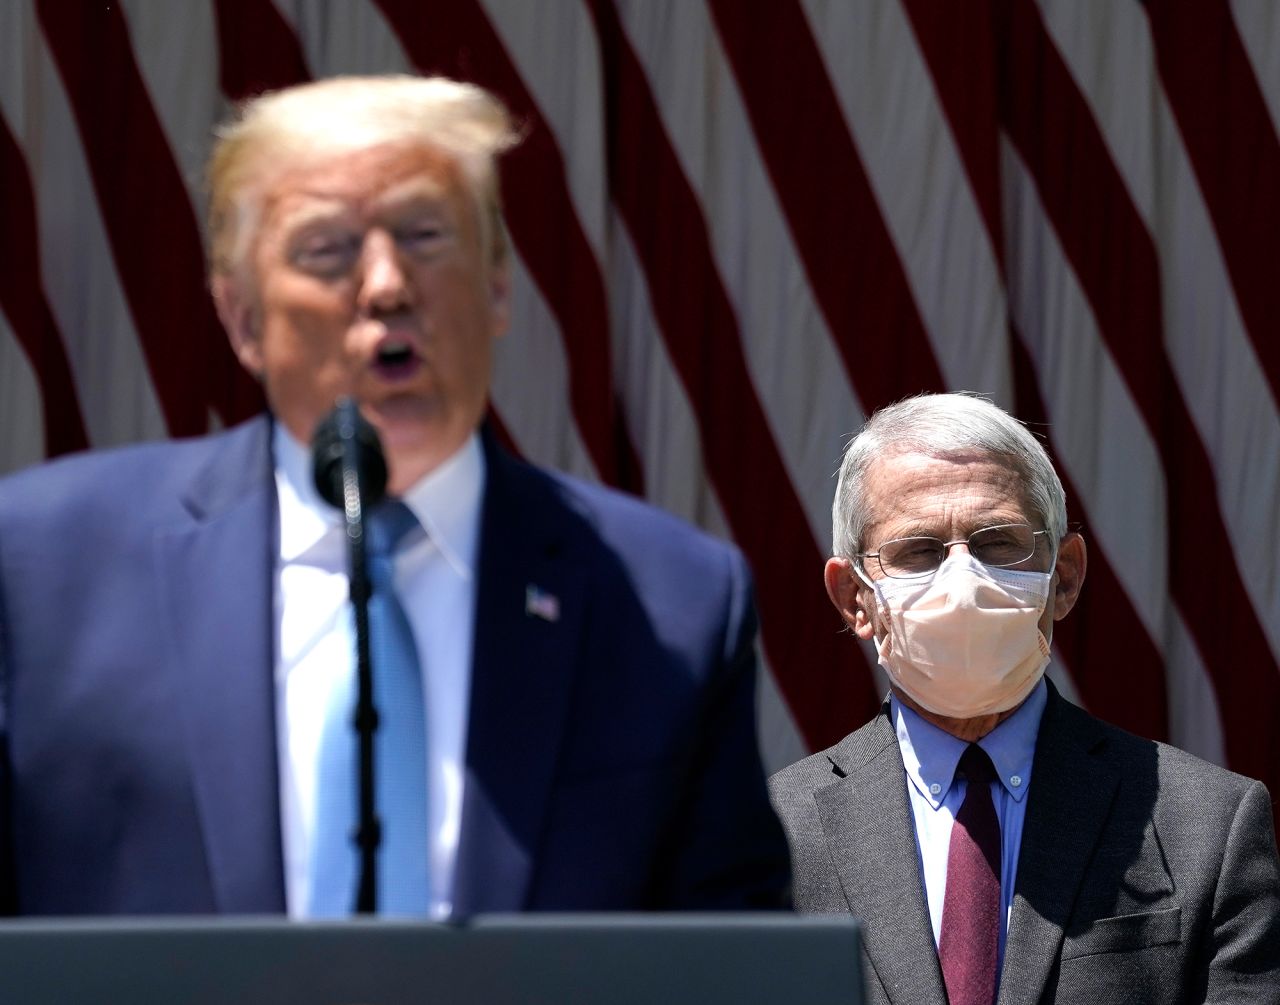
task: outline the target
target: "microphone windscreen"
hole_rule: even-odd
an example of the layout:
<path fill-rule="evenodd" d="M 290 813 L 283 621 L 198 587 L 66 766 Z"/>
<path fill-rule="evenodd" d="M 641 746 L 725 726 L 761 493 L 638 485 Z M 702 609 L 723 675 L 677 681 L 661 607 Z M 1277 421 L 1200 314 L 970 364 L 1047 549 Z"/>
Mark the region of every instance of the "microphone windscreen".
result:
<path fill-rule="evenodd" d="M 372 507 L 386 495 L 387 467 L 376 430 L 360 414 L 357 404 L 351 398 L 341 398 L 333 410 L 318 425 L 312 439 L 312 470 L 314 483 L 322 498 L 339 509 L 345 509 L 343 458 L 349 452 L 357 472 L 362 507 Z"/>

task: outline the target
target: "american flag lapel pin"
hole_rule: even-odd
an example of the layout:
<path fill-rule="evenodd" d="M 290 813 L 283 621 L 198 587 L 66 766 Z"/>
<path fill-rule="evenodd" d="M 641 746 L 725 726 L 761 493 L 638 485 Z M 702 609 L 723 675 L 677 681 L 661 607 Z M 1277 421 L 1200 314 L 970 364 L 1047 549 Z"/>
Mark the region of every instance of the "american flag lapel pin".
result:
<path fill-rule="evenodd" d="M 533 584 L 529 584 L 526 588 L 526 598 L 525 607 L 526 615 L 540 618 L 551 623 L 558 622 L 560 615 L 560 602 L 558 597 Z"/>

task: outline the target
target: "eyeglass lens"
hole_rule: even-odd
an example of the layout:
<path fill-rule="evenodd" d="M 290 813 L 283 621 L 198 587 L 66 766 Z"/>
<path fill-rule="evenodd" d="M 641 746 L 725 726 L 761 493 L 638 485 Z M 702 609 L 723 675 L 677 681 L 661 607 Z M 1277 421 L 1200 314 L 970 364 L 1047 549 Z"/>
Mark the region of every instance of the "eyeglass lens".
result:
<path fill-rule="evenodd" d="M 967 540 L 969 553 L 978 561 L 993 567 L 1011 566 L 1029 559 L 1035 552 L 1035 531 L 1024 523 L 983 528 L 970 535 Z M 879 562 L 886 575 L 897 578 L 907 578 L 928 574 L 938 569 L 944 560 L 947 549 L 946 543 L 936 538 L 928 537 L 911 537 L 884 542 L 879 549 Z"/>

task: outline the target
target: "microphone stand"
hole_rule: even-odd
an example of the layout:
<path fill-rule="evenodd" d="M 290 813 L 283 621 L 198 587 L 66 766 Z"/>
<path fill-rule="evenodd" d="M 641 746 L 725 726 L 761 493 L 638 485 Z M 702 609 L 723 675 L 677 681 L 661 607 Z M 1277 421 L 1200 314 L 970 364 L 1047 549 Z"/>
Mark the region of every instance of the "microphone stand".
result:
<path fill-rule="evenodd" d="M 350 595 L 354 610 L 357 664 L 357 701 L 353 724 L 357 734 L 358 758 L 358 823 L 355 837 L 360 861 L 356 905 L 356 913 L 371 914 L 376 911 L 376 859 L 381 840 L 381 828 L 375 806 L 374 739 L 378 724 L 378 715 L 374 703 L 368 617 L 368 606 L 371 590 L 367 567 L 362 503 L 356 466 L 348 450 L 343 458 L 344 508 L 350 572 Z"/>
<path fill-rule="evenodd" d="M 376 811 L 374 745 L 379 718 L 374 702 L 368 615 L 368 604 L 372 590 L 367 567 L 363 507 L 377 503 L 385 492 L 385 467 L 375 433 L 359 414 L 356 404 L 344 398 L 322 425 L 315 438 L 317 487 L 328 501 L 341 507 L 345 517 L 350 589 L 356 633 L 357 702 L 353 718 L 358 754 L 358 821 L 354 837 L 359 857 L 359 871 L 355 910 L 359 914 L 375 914 L 377 907 L 377 856 L 381 841 L 381 823 Z M 341 498 L 337 497 L 332 461 L 334 452 L 341 457 Z"/>

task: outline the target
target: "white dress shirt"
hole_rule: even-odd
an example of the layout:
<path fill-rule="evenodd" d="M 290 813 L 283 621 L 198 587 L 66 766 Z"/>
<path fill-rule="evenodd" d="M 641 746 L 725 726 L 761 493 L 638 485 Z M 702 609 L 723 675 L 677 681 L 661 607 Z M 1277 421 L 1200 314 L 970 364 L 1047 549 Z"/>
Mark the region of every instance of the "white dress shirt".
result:
<path fill-rule="evenodd" d="M 310 902 L 308 860 L 316 809 L 316 769 L 330 691 L 343 676 L 355 673 L 354 621 L 350 607 L 345 535 L 340 512 L 321 500 L 312 482 L 310 453 L 277 422 L 272 438 L 280 521 L 275 594 L 277 645 L 275 675 L 281 815 L 287 908 L 291 917 L 308 917 Z M 395 555 L 396 587 L 411 624 L 423 673 L 426 737 L 431 904 L 432 918 L 450 915 L 465 772 L 465 751 L 475 613 L 476 573 L 486 465 L 478 437 L 474 434 L 459 452 L 408 490 L 402 498 L 428 533 Z"/>

